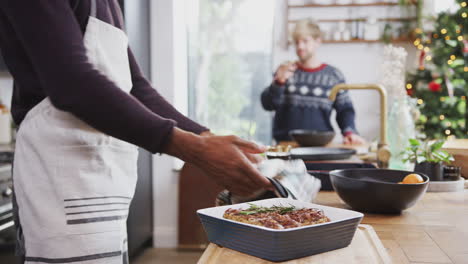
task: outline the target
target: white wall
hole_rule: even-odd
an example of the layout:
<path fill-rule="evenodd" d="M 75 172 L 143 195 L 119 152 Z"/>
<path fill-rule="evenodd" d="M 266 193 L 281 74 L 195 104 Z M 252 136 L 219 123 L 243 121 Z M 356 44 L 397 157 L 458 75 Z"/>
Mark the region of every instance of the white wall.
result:
<path fill-rule="evenodd" d="M 322 61 L 338 68 L 342 71 L 346 78 L 347 83 L 375 83 L 379 81 L 380 77 L 380 66 L 382 61 L 382 57 L 384 44 L 380 43 L 323 43 L 319 50 L 319 56 Z M 356 112 L 356 125 L 359 132 L 368 140 L 378 139 L 379 132 L 379 97 L 376 91 L 350 91 Z M 392 7 L 387 9 L 367 7 L 356 10 L 354 14 L 349 14 L 347 8 L 340 7 L 338 8 L 322 8 L 315 10 L 309 8 L 305 9 L 294 9 L 290 14 L 290 19 L 306 18 L 311 17 L 315 19 L 330 19 L 347 18 L 350 16 L 359 16 L 372 13 L 384 17 L 397 17 L 399 11 L 398 7 Z M 286 49 L 285 41 L 286 32 L 286 1 L 281 0 L 277 0 L 277 5 L 275 21 L 274 46 L 274 53 L 273 64 L 275 68 L 284 61 L 296 60 L 296 57 L 293 45 Z M 408 64 L 413 66 L 415 58 L 416 52 L 411 43 L 406 44 L 398 43 L 398 45 L 406 47 L 409 54 Z M 342 140 L 341 136 L 334 139 L 338 142 Z M 334 121 L 335 131 L 339 131 L 338 127 Z"/>
<path fill-rule="evenodd" d="M 171 1 L 163 0 L 153 0 L 151 4 L 151 53 L 152 70 L 151 74 L 154 85 L 162 95 L 180 111 L 183 113 L 187 112 L 187 64 L 185 25 L 183 0 L 175 0 Z M 173 248 L 177 246 L 177 221 L 178 199 L 178 172 L 174 169 L 179 164 L 176 159 L 166 155 L 154 155 L 153 162 L 154 223 L 154 246 L 160 248 Z"/>

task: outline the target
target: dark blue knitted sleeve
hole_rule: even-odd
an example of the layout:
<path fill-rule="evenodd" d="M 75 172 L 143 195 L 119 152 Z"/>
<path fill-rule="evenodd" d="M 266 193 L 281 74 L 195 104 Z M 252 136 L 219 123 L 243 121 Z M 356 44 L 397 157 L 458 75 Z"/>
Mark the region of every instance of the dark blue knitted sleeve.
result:
<path fill-rule="evenodd" d="M 355 112 L 353 104 L 350 96 L 348 90 L 341 90 L 338 94 L 333 106 L 336 111 L 336 120 L 340 128 L 343 135 L 344 135 L 350 132 L 356 134 L 358 134 L 355 124 Z M 337 69 L 335 69 L 335 76 L 338 80 L 336 84 L 345 83 L 345 79 L 342 73 Z"/>
<path fill-rule="evenodd" d="M 274 82 L 264 90 L 261 95 L 261 102 L 264 109 L 268 111 L 273 111 L 277 110 L 282 103 L 283 99 L 283 95 L 285 87 L 285 85 L 281 85 L 276 83 L 277 82 Z"/>

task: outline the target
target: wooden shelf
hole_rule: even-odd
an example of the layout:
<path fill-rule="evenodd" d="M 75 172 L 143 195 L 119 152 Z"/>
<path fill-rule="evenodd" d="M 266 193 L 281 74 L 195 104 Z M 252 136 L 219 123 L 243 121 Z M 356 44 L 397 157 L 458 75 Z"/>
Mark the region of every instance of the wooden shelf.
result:
<path fill-rule="evenodd" d="M 356 39 L 353 39 L 349 40 L 337 40 L 339 41 L 331 40 L 323 40 L 322 43 L 327 44 L 333 44 L 358 43 L 380 43 L 384 44 L 384 43 L 381 39 L 377 40 L 372 40 Z M 394 39 L 389 42 L 392 43 L 406 43 L 404 42 L 410 43 L 411 41 L 410 39 L 402 38 L 400 39 Z M 292 42 L 288 42 L 288 45 L 293 45 L 293 43 Z"/>
<path fill-rule="evenodd" d="M 291 24 L 300 21 L 295 17 L 294 19 L 290 19 L 291 11 L 290 9 L 299 8 L 322 8 L 345 7 L 396 7 L 396 6 L 400 7 L 400 4 L 395 2 L 384 2 L 384 0 L 380 0 L 380 2 L 369 2 L 373 0 L 371 0 L 367 3 L 338 4 L 331 4 L 327 5 L 319 4 L 290 4 L 288 0 L 288 2 L 285 23 L 286 32 L 289 32 Z M 373 40 L 354 39 L 346 41 L 342 40 L 337 41 L 331 40 L 323 40 L 322 42 L 325 44 L 357 43 L 370 43 L 368 44 L 377 43 L 385 43 L 381 40 Z M 343 19 L 328 19 L 318 19 L 317 22 L 320 23 L 337 23 L 343 21 L 348 23 L 353 22 L 364 22 L 367 20 L 365 18 Z M 410 22 L 417 21 L 417 17 L 413 16 L 411 17 L 389 18 L 376 18 L 380 22 Z M 401 38 L 390 41 L 390 43 L 409 43 L 413 40 L 409 39 L 399 39 Z M 418 1 L 423 1 L 421 0 L 412 0 L 411 5 L 416 5 Z M 291 41 L 287 41 L 286 45 L 290 47 L 293 43 Z"/>
<path fill-rule="evenodd" d="M 371 40 L 357 39 L 354 39 L 350 40 L 337 40 L 339 41 L 331 40 L 325 40 L 321 42 L 324 43 L 328 43 L 332 44 L 341 43 L 383 43 L 383 41 L 379 39 L 380 40 Z M 408 39 L 394 39 L 390 41 L 391 43 L 404 42 L 410 42 L 410 40 Z"/>
<path fill-rule="evenodd" d="M 319 23 L 325 23 L 342 22 L 340 21 L 349 22 L 347 23 L 352 22 L 359 21 L 363 22 L 367 20 L 364 18 L 359 18 L 357 19 L 320 19 L 316 21 Z M 407 18 L 379 18 L 378 21 L 394 22 L 405 21 L 415 21 L 417 20 L 416 17 L 411 17 Z M 288 20 L 288 23 L 295 23 L 301 20 Z"/>
<path fill-rule="evenodd" d="M 316 4 L 293 5 L 288 5 L 288 8 L 303 8 L 316 7 L 320 8 L 335 7 L 359 7 L 378 6 L 396 6 L 400 5 L 397 3 L 379 2 L 375 2 L 373 3 L 369 3 L 355 4 L 357 3 L 349 4 L 332 4 L 328 5 Z"/>

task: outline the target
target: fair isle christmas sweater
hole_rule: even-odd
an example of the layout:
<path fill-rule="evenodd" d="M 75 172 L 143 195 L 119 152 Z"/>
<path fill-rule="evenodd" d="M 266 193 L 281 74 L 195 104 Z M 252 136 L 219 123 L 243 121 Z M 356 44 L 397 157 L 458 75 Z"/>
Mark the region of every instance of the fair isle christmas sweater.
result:
<path fill-rule="evenodd" d="M 300 65 L 293 75 L 285 84 L 281 84 L 274 82 L 262 92 L 261 99 L 262 104 L 265 110 L 271 111 L 275 111 L 273 123 L 273 137 L 277 142 L 291 139 L 288 134 L 289 131 L 295 129 L 307 129 L 321 131 L 333 131 L 330 117 L 333 109 L 337 110 L 336 120 L 340 128 L 343 135 L 351 133 L 357 134 L 355 123 L 355 111 L 350 97 L 348 91 L 341 90 L 338 95 L 336 101 L 332 102 L 328 97 L 332 88 L 336 85 L 345 82 L 344 77 L 340 71 L 334 67 L 323 63 L 321 66 L 312 69 L 300 67 Z"/>

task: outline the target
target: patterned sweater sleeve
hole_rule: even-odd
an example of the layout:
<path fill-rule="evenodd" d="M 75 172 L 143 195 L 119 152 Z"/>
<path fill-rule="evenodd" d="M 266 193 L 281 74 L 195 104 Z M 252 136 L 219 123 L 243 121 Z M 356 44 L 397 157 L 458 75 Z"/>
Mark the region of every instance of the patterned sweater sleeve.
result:
<path fill-rule="evenodd" d="M 358 134 L 355 124 L 355 110 L 348 91 L 346 90 L 341 90 L 338 94 L 333 106 L 336 111 L 336 120 L 340 128 L 343 135 L 346 135 L 350 133 Z M 337 69 L 335 69 L 335 77 L 337 81 L 335 85 L 342 83 L 345 83 L 345 79 L 342 73 Z"/>
<path fill-rule="evenodd" d="M 264 109 L 268 111 L 273 111 L 278 110 L 284 99 L 283 94 L 284 94 L 285 86 L 284 84 L 282 85 L 274 81 L 273 81 L 271 85 L 269 86 L 262 92 L 261 97 L 261 102 Z"/>

